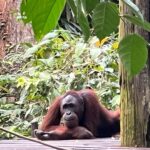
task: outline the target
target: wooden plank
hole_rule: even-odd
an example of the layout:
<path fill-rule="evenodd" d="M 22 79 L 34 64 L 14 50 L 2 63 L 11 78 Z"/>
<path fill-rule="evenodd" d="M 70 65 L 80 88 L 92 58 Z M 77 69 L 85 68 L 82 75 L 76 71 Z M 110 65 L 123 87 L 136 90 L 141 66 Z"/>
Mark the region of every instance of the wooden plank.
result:
<path fill-rule="evenodd" d="M 120 141 L 115 139 L 109 138 L 107 139 L 101 139 L 83 140 L 70 140 L 52 141 L 46 141 L 46 143 L 50 144 L 57 147 L 72 150 L 150 150 L 149 148 L 136 148 L 120 147 Z M 46 146 L 33 142 L 27 140 L 23 140 L 17 139 L 19 140 L 1 140 L 0 143 L 0 150 L 55 150 L 52 148 L 50 148 Z"/>

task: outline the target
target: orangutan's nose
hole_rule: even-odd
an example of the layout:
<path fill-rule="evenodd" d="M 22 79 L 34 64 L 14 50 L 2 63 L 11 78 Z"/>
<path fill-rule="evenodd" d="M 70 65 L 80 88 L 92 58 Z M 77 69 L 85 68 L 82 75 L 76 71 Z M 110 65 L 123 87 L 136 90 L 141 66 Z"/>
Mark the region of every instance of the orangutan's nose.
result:
<path fill-rule="evenodd" d="M 65 114 L 70 115 L 71 115 L 71 111 L 69 111 Z"/>

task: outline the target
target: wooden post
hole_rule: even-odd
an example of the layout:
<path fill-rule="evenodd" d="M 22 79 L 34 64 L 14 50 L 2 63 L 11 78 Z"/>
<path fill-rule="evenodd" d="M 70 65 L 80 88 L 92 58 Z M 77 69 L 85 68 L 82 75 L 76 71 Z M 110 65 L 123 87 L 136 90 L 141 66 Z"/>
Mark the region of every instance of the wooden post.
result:
<path fill-rule="evenodd" d="M 148 127 L 149 117 L 150 94 L 150 81 L 149 74 L 150 70 L 149 67 L 149 63 L 147 63 L 147 64 L 140 74 L 136 75 L 133 79 L 129 79 L 125 70 L 122 64 L 120 62 L 121 94 L 121 145 L 124 146 L 136 146 L 145 147 L 149 145 L 148 143 L 149 143 L 150 138 L 148 139 L 149 135 L 148 130 L 149 132 L 149 125 Z M 121 40 L 125 35 L 132 33 L 135 33 L 140 34 L 146 39 L 149 41 L 149 38 L 148 33 L 133 25 L 126 21 L 121 21 L 120 24 L 119 31 L 120 29 L 119 35 Z M 134 3 L 139 6 L 145 19 L 149 20 L 149 10 L 150 0 L 140 1 L 142 0 L 135 0 Z M 121 14 L 130 14 L 131 12 L 122 2 L 122 0 L 120 0 L 119 5 Z"/>

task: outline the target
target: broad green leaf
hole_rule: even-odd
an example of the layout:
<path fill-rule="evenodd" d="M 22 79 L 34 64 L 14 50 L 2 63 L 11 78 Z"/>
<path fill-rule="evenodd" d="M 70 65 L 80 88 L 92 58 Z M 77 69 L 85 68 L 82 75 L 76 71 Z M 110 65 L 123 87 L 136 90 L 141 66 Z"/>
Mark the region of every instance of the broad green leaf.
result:
<path fill-rule="evenodd" d="M 66 1 L 67 0 L 43 0 L 45 1 L 37 0 L 30 0 L 26 1 L 24 0 L 21 5 L 21 13 L 22 15 L 26 15 L 27 18 L 23 20 L 26 22 L 31 22 L 32 24 L 33 29 L 35 34 L 36 39 L 41 39 L 45 34 L 49 32 L 55 28 L 58 22 L 58 20 L 65 5 Z"/>
<path fill-rule="evenodd" d="M 143 16 L 138 7 L 130 0 L 122 0 L 131 10 L 133 13 L 141 19 L 143 20 Z"/>
<path fill-rule="evenodd" d="M 23 13 L 27 12 L 26 11 L 26 2 L 27 4 L 26 0 L 22 0 L 22 1 L 20 5 L 20 12 L 22 17 L 25 16 L 27 15 Z M 26 19 L 23 18 L 24 22 L 25 22 Z"/>
<path fill-rule="evenodd" d="M 74 0 L 67 0 L 67 2 L 71 8 L 75 16 L 77 16 L 77 8 L 76 4 Z"/>
<path fill-rule="evenodd" d="M 50 59 L 38 59 L 38 61 L 39 61 L 46 65 L 47 66 L 52 67 L 54 65 L 55 61 L 53 57 L 48 58 Z"/>
<path fill-rule="evenodd" d="M 36 1 L 36 0 L 31 1 L 31 0 L 27 2 L 27 0 L 22 0 L 20 10 L 21 14 L 23 18 L 22 18 L 25 23 L 26 23 L 30 22 L 32 17 L 32 13 L 29 12 L 32 10 L 34 10 L 34 5 Z"/>
<path fill-rule="evenodd" d="M 119 50 L 118 48 L 119 55 L 124 66 L 127 71 L 129 76 L 132 77 L 140 72 L 145 65 L 145 62 L 146 64 L 148 54 L 146 41 L 140 36 L 136 34 L 130 34 L 132 35 L 128 35 L 123 39 L 122 40 L 119 45 Z"/>
<path fill-rule="evenodd" d="M 29 57 L 33 56 L 34 53 L 38 51 L 40 47 L 45 45 L 51 42 L 49 41 L 51 40 L 46 40 L 42 41 L 39 43 L 28 49 L 25 53 L 24 58 L 31 58 Z"/>
<path fill-rule="evenodd" d="M 96 6 L 99 2 L 99 0 L 82 0 L 83 5 L 85 10 L 86 10 L 87 13 L 90 13 Z"/>
<path fill-rule="evenodd" d="M 25 100 L 28 93 L 27 89 L 25 88 L 21 91 L 19 101 L 18 100 L 17 104 L 23 104 Z"/>
<path fill-rule="evenodd" d="M 77 43 L 75 49 L 75 55 L 73 55 L 77 58 L 78 58 L 82 55 L 86 48 L 86 44 L 84 43 Z"/>
<path fill-rule="evenodd" d="M 90 34 L 90 29 L 88 20 L 86 14 L 84 14 L 82 5 L 81 0 L 78 0 L 78 2 L 77 9 L 78 7 L 77 12 L 77 20 L 81 28 L 84 35 L 84 38 L 86 42 L 89 38 Z"/>
<path fill-rule="evenodd" d="M 39 78 L 42 80 L 49 80 L 51 77 L 48 71 L 44 71 L 39 73 Z"/>
<path fill-rule="evenodd" d="M 98 58 L 102 51 L 98 48 L 91 48 L 90 51 L 91 58 L 94 60 Z"/>
<path fill-rule="evenodd" d="M 98 4 L 96 8 L 94 10 L 93 17 L 92 15 L 93 21 L 92 19 L 94 30 L 96 35 L 99 39 L 103 39 L 104 37 L 109 36 L 113 31 L 114 33 L 115 29 L 116 31 L 119 24 L 118 8 L 117 5 L 111 2 L 103 2 L 99 4 Z"/>
<path fill-rule="evenodd" d="M 50 32 L 43 37 L 42 41 L 44 41 L 50 39 L 56 38 L 58 36 L 59 32 L 55 31 L 51 32 Z"/>
<path fill-rule="evenodd" d="M 75 74 L 73 72 L 69 74 L 68 83 L 68 84 L 72 83 L 75 79 Z"/>
<path fill-rule="evenodd" d="M 115 95 L 117 96 L 114 96 L 111 102 L 113 107 L 118 106 L 119 106 L 120 102 L 120 95 Z"/>
<path fill-rule="evenodd" d="M 139 26 L 147 31 L 149 31 L 150 33 L 150 23 L 144 20 L 142 20 L 139 18 L 134 16 L 124 15 L 123 17 L 125 18 L 132 23 Z"/>

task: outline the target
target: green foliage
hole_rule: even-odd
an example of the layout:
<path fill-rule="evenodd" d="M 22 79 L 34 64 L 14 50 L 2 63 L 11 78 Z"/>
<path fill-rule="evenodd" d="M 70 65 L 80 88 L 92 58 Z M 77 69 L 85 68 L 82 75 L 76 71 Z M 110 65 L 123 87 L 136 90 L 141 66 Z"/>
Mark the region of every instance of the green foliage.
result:
<path fill-rule="evenodd" d="M 85 39 L 86 42 L 89 38 L 90 36 L 90 28 L 88 20 L 86 16 L 86 15 L 83 10 L 83 6 L 81 2 L 83 0 L 78 0 L 77 7 L 77 19 L 80 26 L 84 35 Z"/>
<path fill-rule="evenodd" d="M 71 8 L 76 18 L 77 22 L 78 22 L 83 33 L 86 41 L 90 38 L 90 35 L 95 35 L 99 38 L 102 39 L 107 36 L 109 36 L 114 32 L 116 32 L 118 27 L 120 16 L 122 20 L 126 19 L 130 22 L 141 27 L 142 28 L 148 31 L 150 30 L 150 26 L 149 22 L 145 21 L 142 14 L 137 6 L 130 0 L 122 0 L 125 5 L 130 9 L 131 13 L 129 14 L 120 15 L 118 10 L 118 6 L 114 3 L 107 0 L 100 0 L 102 1 L 94 0 L 68 0 L 68 3 Z M 41 21 L 43 25 L 47 22 L 45 21 L 51 22 L 45 27 L 48 29 L 49 27 L 49 30 L 45 30 L 46 31 L 41 33 L 39 32 L 35 32 L 35 33 L 37 37 L 41 37 L 46 33 L 51 30 L 55 28 L 59 17 L 61 15 L 56 15 L 56 18 L 52 22 L 53 18 L 47 18 L 51 20 L 48 21 L 46 16 L 43 15 L 43 18 L 39 17 L 37 22 L 34 25 L 34 19 L 33 14 L 38 14 L 36 11 L 40 9 L 40 13 L 45 11 L 43 10 L 51 10 L 53 8 L 48 5 L 44 5 L 46 4 L 46 2 L 42 2 L 42 4 L 46 7 L 43 9 L 41 5 L 37 5 L 36 9 L 32 15 L 32 9 L 28 9 L 28 7 L 31 8 L 35 2 L 30 0 L 26 6 L 25 8 L 25 4 L 21 7 L 21 9 L 23 13 L 24 11 L 28 21 L 30 20 L 32 23 L 33 29 L 36 28 L 39 30 L 40 24 Z M 141 61 L 137 61 L 139 62 L 133 63 L 137 65 L 133 68 L 140 68 L 136 73 L 137 74 L 141 71 L 143 64 Z M 135 71 L 134 73 L 128 68 L 127 63 L 123 63 L 128 73 L 132 77 L 135 75 Z M 133 45 L 127 38 L 125 41 L 131 44 L 129 47 L 138 49 L 137 45 Z M 56 14 L 61 13 L 62 9 L 62 6 L 60 10 L 54 10 L 53 13 Z M 136 51 L 132 51 L 132 55 L 134 52 L 137 59 L 138 55 Z M 54 0 L 51 0 L 51 4 L 55 2 Z M 142 42 L 143 46 L 144 48 L 145 44 L 146 43 Z M 122 60 L 122 58 L 121 57 L 121 61 L 129 61 L 127 60 Z M 148 54 L 144 51 L 140 53 L 143 53 Z M 60 5 L 56 3 L 57 7 L 58 6 Z M 63 4 L 65 4 L 65 1 L 63 1 Z M 120 47 L 121 45 L 123 43 L 120 43 Z"/>
<path fill-rule="evenodd" d="M 68 0 L 68 3 L 72 9 L 83 33 L 86 41 L 89 39 L 90 35 L 93 32 L 90 32 L 90 26 L 92 26 L 91 22 L 89 22 L 89 20 L 93 20 L 93 24 L 94 32 L 98 37 L 102 39 L 106 36 L 108 36 L 117 29 L 119 22 L 119 18 L 117 4 L 106 1 L 102 2 L 97 0 L 88 0 L 84 1 L 80 0 L 71 0 L 73 1 Z M 24 22 L 31 22 L 35 35 L 37 39 L 41 39 L 44 35 L 55 28 L 58 22 L 61 13 L 64 7 L 66 1 L 65 0 L 61 1 L 51 0 L 42 1 L 38 0 L 38 1 L 33 0 L 25 1 L 27 0 L 22 0 L 21 9 L 21 14 L 23 18 Z"/>
<path fill-rule="evenodd" d="M 99 0 L 81 0 L 83 1 L 84 9 L 85 9 L 87 13 L 91 13 L 96 6 L 99 2 Z"/>
<path fill-rule="evenodd" d="M 118 8 L 116 4 L 109 2 L 103 2 L 99 4 L 98 4 L 94 10 L 93 13 L 92 18 L 93 18 L 92 22 L 93 20 L 93 25 L 95 33 L 98 38 L 102 39 L 107 36 L 111 34 L 113 32 L 117 30 L 119 23 Z"/>
<path fill-rule="evenodd" d="M 130 9 L 138 18 L 143 20 L 143 17 L 142 12 L 141 14 L 139 7 L 138 9 L 138 5 L 137 7 L 131 0 L 122 0 Z"/>
<path fill-rule="evenodd" d="M 25 62 L 23 58 L 23 49 L 26 49 L 29 46 L 31 46 L 31 44 L 28 44 L 28 46 L 27 45 L 26 43 L 22 44 L 19 44 L 15 46 L 10 50 L 12 51 L 8 53 L 2 61 L 0 61 L 0 93 L 0 99 L 5 99 L 5 95 L 7 98 L 7 96 L 14 97 L 15 95 L 18 96 L 16 85 L 16 80 L 19 75 L 21 72 L 23 65 L 24 67 Z M 17 50 L 17 54 L 16 52 Z"/>
<path fill-rule="evenodd" d="M 29 1 L 23 0 L 21 6 L 21 13 L 23 17 L 23 19 L 26 23 L 28 22 L 32 22 L 32 26 L 35 34 L 35 36 L 38 40 L 40 39 L 47 33 L 51 30 L 55 28 L 57 24 L 58 20 L 65 5 L 66 1 L 67 0 L 43 0 L 45 1 L 37 0 L 27 0 Z"/>
<path fill-rule="evenodd" d="M 55 31 L 48 34 L 44 37 L 44 35 L 56 27 L 60 16 L 66 2 L 65 0 L 47 0 L 43 1 L 37 0 L 22 0 L 21 7 L 21 13 L 25 23 L 31 23 L 36 37 L 40 41 L 34 45 L 30 45 L 28 50 L 6 56 L 6 59 L 0 65 L 6 69 L 0 79 L 0 99 L 0 125 L 11 127 L 11 129 L 22 133 L 25 135 L 30 133 L 29 128 L 32 122 L 40 120 L 46 108 L 53 99 L 55 97 L 70 89 L 82 89 L 88 85 L 95 89 L 103 104 L 104 104 L 109 108 L 113 108 L 118 105 L 119 96 L 118 73 L 118 58 L 115 50 L 112 45 L 116 39 L 113 34 L 117 29 L 119 22 L 119 14 L 117 5 L 107 0 L 67 0 L 83 33 L 86 41 L 89 40 L 86 44 L 83 39 L 76 36 L 65 31 Z M 147 55 L 146 42 L 140 37 L 134 34 L 127 37 L 120 42 L 119 47 L 119 54 L 124 65 L 130 76 L 137 74 L 143 67 L 146 61 Z M 149 23 L 143 19 L 143 17 L 137 6 L 129 0 L 122 0 L 131 10 L 134 15 L 124 14 L 120 19 L 126 19 L 132 23 L 137 25 L 149 31 Z M 13 96 L 10 94 L 15 94 L 16 96 L 12 104 L 6 94 Z M 108 40 L 105 41 L 109 43 L 103 45 L 103 38 L 107 36 Z M 101 40 L 92 38 L 90 35 L 97 35 Z M 15 68 L 13 71 L 10 69 Z"/>
<path fill-rule="evenodd" d="M 44 109 L 42 106 L 42 102 L 40 105 L 38 103 L 34 103 L 30 104 L 27 103 L 23 105 L 20 105 L 16 103 L 11 103 L 1 102 L 0 105 L 0 125 L 2 125 L 6 127 L 10 130 L 18 132 L 24 135 L 29 135 L 31 131 L 31 123 L 35 121 L 38 121 L 42 118 L 41 113 Z M 5 138 L 11 138 L 14 137 L 9 134 L 5 134 L 5 132 L 0 132 L 0 136 L 2 139 Z"/>
<path fill-rule="evenodd" d="M 20 98 L 20 102 L 23 103 L 26 99 L 34 101 L 41 100 L 45 100 L 50 102 L 53 98 L 61 94 L 70 89 L 81 89 L 88 85 L 92 86 L 93 88 L 100 89 L 100 91 L 104 91 L 106 87 L 106 83 L 109 89 L 112 83 L 117 81 L 117 65 L 115 65 L 117 58 L 115 52 L 108 49 L 112 46 L 108 44 L 107 49 L 109 50 L 103 51 L 104 47 L 100 48 L 93 47 L 89 44 L 84 43 L 83 38 L 75 38 L 75 36 L 71 35 L 65 31 L 55 31 L 49 36 L 47 35 L 44 39 L 32 47 L 27 50 L 24 55 L 24 58 L 30 59 L 22 72 L 22 74 L 17 80 L 17 86 L 22 88 Z M 109 96 L 112 94 L 112 96 L 109 100 L 114 96 L 110 90 Z M 114 59 L 108 60 L 112 57 L 116 58 Z M 109 65 L 109 62 L 112 66 L 112 69 Z M 104 93 L 102 97 L 106 97 Z M 109 84 L 108 77 L 110 81 Z M 115 88 L 118 89 L 118 86 Z M 114 71 L 116 72 L 114 75 Z"/>
<path fill-rule="evenodd" d="M 67 0 L 67 4 L 70 6 L 72 10 L 76 17 L 77 15 L 77 9 L 75 0 Z"/>
<path fill-rule="evenodd" d="M 123 17 L 131 22 L 136 25 L 137 25 L 147 31 L 150 32 L 150 23 L 142 19 L 137 18 L 139 17 L 134 16 L 124 15 Z"/>
<path fill-rule="evenodd" d="M 1 78 L 0 86 L 4 88 L 8 89 L 10 96 L 12 92 L 11 88 L 16 90 L 19 94 L 16 96 L 17 100 L 13 99 L 12 103 L 8 100 L 10 99 L 2 96 L 0 103 L 0 125 L 2 125 L 25 135 L 29 135 L 31 131 L 30 132 L 30 127 L 32 122 L 41 120 L 42 117 L 48 106 L 52 101 L 55 97 L 62 94 L 68 90 L 73 89 L 79 90 L 84 88 L 87 86 L 91 86 L 96 92 L 99 97 L 101 97 L 101 102 L 109 108 L 113 109 L 120 104 L 118 104 L 119 98 L 118 96 L 120 92 L 118 82 L 118 55 L 117 57 L 115 46 L 112 45 L 116 39 L 114 35 L 104 40 L 108 44 L 104 44 L 101 40 L 101 42 L 95 37 L 91 38 L 88 44 L 83 41 L 85 40 L 67 32 L 67 31 L 62 30 L 52 32 L 47 35 L 40 41 L 36 44 L 26 50 L 22 51 L 22 56 L 19 61 L 24 60 L 18 71 L 13 72 L 13 80 L 10 80 L 11 74 L 6 75 Z M 3 63 L 4 64 L 19 54 L 12 53 L 11 57 L 7 57 Z M 3 133 L 0 134 L 4 137 L 10 138 L 10 136 Z M 4 94 L 6 94 L 5 90 L 1 89 Z M 13 64 L 11 68 L 14 68 Z"/>
<path fill-rule="evenodd" d="M 128 73 L 131 78 L 134 74 L 135 75 L 144 67 L 147 60 L 147 46 L 145 41 L 141 36 L 134 34 L 132 34 L 127 36 L 120 42 L 119 49 L 119 55 L 125 67 L 128 72 Z M 134 46 L 130 47 L 131 43 Z M 138 61 L 138 65 L 137 63 Z"/>

